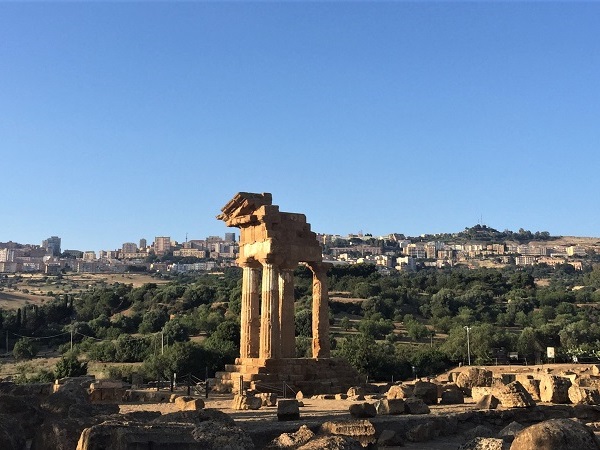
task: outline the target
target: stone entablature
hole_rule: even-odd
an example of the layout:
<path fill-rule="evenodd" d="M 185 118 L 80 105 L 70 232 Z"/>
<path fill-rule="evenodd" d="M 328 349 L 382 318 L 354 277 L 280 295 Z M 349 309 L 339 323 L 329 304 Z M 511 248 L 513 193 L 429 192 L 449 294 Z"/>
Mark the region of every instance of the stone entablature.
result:
<path fill-rule="evenodd" d="M 312 346 L 313 358 L 326 358 L 330 357 L 328 313 L 327 266 L 322 260 L 322 249 L 304 214 L 280 212 L 278 206 L 272 204 L 271 193 L 249 193 L 241 192 L 225 205 L 217 218 L 224 221 L 228 226 L 240 228 L 239 254 L 237 262 L 243 269 L 241 317 L 241 336 L 240 359 L 254 358 L 265 359 L 295 358 L 294 291 L 293 270 L 301 263 L 305 263 L 313 273 Z M 263 286 L 259 294 L 259 285 Z"/>

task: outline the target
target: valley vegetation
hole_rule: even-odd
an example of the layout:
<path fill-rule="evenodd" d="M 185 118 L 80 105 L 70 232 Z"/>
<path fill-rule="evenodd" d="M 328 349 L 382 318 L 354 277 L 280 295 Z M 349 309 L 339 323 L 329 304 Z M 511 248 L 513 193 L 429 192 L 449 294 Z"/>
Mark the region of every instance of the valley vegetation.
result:
<path fill-rule="evenodd" d="M 509 266 L 502 269 L 469 269 L 460 267 L 381 276 L 374 265 L 333 266 L 329 272 L 331 338 L 333 356 L 344 358 L 371 380 L 396 380 L 435 374 L 468 361 L 466 327 L 470 329 L 470 358 L 473 364 L 505 363 L 512 354 L 514 363 L 525 364 L 547 361 L 546 347 L 555 347 L 557 361 L 596 361 L 600 354 L 600 267 L 589 267 L 582 272 L 567 264 L 553 268 L 542 265 L 520 268 Z M 35 371 L 22 375 L 20 381 L 39 381 L 61 376 L 85 373 L 89 364 L 100 362 L 110 367 L 111 376 L 128 377 L 133 371 L 150 380 L 191 373 L 198 377 L 211 376 L 239 355 L 239 320 L 241 296 L 241 269 L 231 268 L 219 274 L 177 275 L 163 283 L 148 282 L 139 287 L 124 283 L 100 284 L 78 293 L 55 293 L 43 305 L 26 305 L 14 311 L 1 311 L 0 326 L 0 345 L 19 361 L 26 361 L 42 350 L 62 355 L 54 371 Z M 295 273 L 297 357 L 310 356 L 312 273 L 300 266 Z"/>

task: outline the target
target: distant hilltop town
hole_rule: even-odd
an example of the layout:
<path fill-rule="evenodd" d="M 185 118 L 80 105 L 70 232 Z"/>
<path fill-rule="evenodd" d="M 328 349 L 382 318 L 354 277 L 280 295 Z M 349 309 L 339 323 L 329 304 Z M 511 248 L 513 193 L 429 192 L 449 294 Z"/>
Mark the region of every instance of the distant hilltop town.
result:
<path fill-rule="evenodd" d="M 582 270 L 587 263 L 600 262 L 600 239 L 552 236 L 547 232 L 532 233 L 522 229 L 517 232 L 506 231 L 500 232 L 484 225 L 477 225 L 458 233 L 429 235 L 410 237 L 395 233 L 378 237 L 362 233 L 345 236 L 326 234 L 317 234 L 317 238 L 323 249 L 323 260 L 336 264 L 375 264 L 382 273 L 391 273 L 397 271 L 414 271 L 429 267 L 440 268 L 460 265 L 471 268 L 513 265 L 521 266 L 543 264 L 554 266 L 567 264 L 575 270 Z M 82 273 L 115 273 L 136 272 L 167 273 L 208 272 L 235 266 L 239 248 L 235 233 L 225 233 L 224 237 L 210 236 L 202 240 L 190 240 L 180 243 L 167 236 L 157 236 L 150 245 L 146 239 L 140 239 L 138 243 L 124 242 L 120 249 L 100 251 L 61 250 L 61 237 L 53 236 L 42 241 L 41 245 L 0 242 L 0 273 L 42 273 L 54 275 L 71 271 Z"/>

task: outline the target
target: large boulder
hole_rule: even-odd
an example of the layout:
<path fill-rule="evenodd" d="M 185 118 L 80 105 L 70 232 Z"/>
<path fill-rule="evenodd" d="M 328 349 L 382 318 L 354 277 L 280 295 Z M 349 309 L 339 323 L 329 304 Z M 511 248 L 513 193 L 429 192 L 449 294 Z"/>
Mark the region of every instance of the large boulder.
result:
<path fill-rule="evenodd" d="M 279 421 L 296 420 L 300 418 L 299 405 L 298 400 L 294 399 L 280 399 L 277 403 L 277 417 Z"/>
<path fill-rule="evenodd" d="M 540 380 L 529 378 L 528 379 L 518 380 L 522 385 L 525 389 L 531 396 L 534 401 L 541 401 L 540 394 Z"/>
<path fill-rule="evenodd" d="M 599 450 L 600 446 L 594 434 L 592 429 L 576 421 L 568 419 L 552 419 L 527 427 L 516 436 L 510 448 L 510 450 L 590 450 Z"/>
<path fill-rule="evenodd" d="M 456 385 L 464 391 L 465 395 L 470 396 L 471 394 L 471 390 L 473 387 L 492 386 L 493 376 L 492 371 L 482 368 L 470 367 L 459 374 L 456 380 Z"/>
<path fill-rule="evenodd" d="M 394 385 L 390 387 L 385 396 L 389 399 L 405 399 L 413 396 L 413 389 L 406 385 L 398 384 L 400 385 Z"/>
<path fill-rule="evenodd" d="M 348 397 L 353 397 L 361 395 L 363 396 L 367 394 L 366 389 L 362 387 L 358 386 L 353 386 L 348 389 L 347 394 Z"/>
<path fill-rule="evenodd" d="M 357 403 L 350 405 L 349 410 L 352 417 L 360 419 L 369 418 L 375 417 L 377 415 L 377 411 L 375 405 L 367 402 Z"/>
<path fill-rule="evenodd" d="M 540 381 L 540 398 L 542 402 L 557 403 L 570 403 L 568 392 L 571 382 L 568 378 L 560 377 L 548 374 L 543 376 Z"/>
<path fill-rule="evenodd" d="M 400 399 L 382 399 L 375 402 L 375 408 L 378 415 L 396 415 L 401 414 L 405 412 L 405 404 L 404 400 Z"/>
<path fill-rule="evenodd" d="M 494 396 L 490 394 L 484 396 L 475 404 L 474 408 L 477 409 L 489 410 L 496 409 L 500 403 L 498 399 Z"/>
<path fill-rule="evenodd" d="M 413 415 L 420 414 L 430 414 L 430 408 L 420 399 L 413 397 L 405 399 L 405 411 L 409 414 Z"/>
<path fill-rule="evenodd" d="M 425 404 L 432 405 L 437 404 L 438 400 L 438 385 L 430 382 L 417 381 L 414 386 L 413 391 L 413 395 L 418 398 L 422 399 Z"/>
<path fill-rule="evenodd" d="M 356 438 L 373 438 L 373 443 L 376 431 L 374 426 L 369 420 L 341 420 L 339 421 L 329 421 L 322 424 L 320 428 L 319 432 L 323 434 L 340 435 Z"/>
<path fill-rule="evenodd" d="M 571 403 L 575 404 L 598 405 L 600 404 L 600 392 L 595 388 L 590 388 L 571 385 L 568 390 L 568 396 Z"/>
<path fill-rule="evenodd" d="M 190 397 L 186 396 L 177 396 L 174 401 L 175 406 L 181 411 L 195 411 L 203 409 L 205 405 L 203 400 L 199 398 Z"/>
<path fill-rule="evenodd" d="M 493 387 L 493 394 L 500 402 L 504 407 L 511 408 L 523 408 L 535 406 L 535 403 L 530 395 L 518 381 L 515 381 L 507 385 L 498 384 Z"/>
<path fill-rule="evenodd" d="M 315 435 L 306 425 L 302 425 L 296 432 L 292 433 L 283 433 L 278 437 L 273 440 L 270 444 L 266 446 L 266 449 L 277 449 L 296 448 L 309 442 Z"/>
<path fill-rule="evenodd" d="M 238 410 L 255 410 L 259 409 L 262 405 L 262 399 L 258 397 L 251 395 L 244 395 L 236 394 L 233 399 L 231 405 L 231 409 Z"/>
<path fill-rule="evenodd" d="M 464 404 L 464 393 L 459 388 L 454 385 L 451 386 L 454 386 L 443 390 L 441 394 L 440 404 L 446 405 L 457 404 Z"/>

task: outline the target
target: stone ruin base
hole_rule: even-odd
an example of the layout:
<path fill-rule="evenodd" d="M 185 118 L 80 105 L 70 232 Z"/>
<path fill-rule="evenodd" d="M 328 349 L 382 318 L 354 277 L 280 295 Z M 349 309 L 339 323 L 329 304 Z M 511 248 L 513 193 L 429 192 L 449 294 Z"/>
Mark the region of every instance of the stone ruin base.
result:
<path fill-rule="evenodd" d="M 237 358 L 234 364 L 226 365 L 224 372 L 217 372 L 215 389 L 225 392 L 233 392 L 238 393 L 246 389 L 251 389 L 260 392 L 277 392 L 283 390 L 283 386 L 296 392 L 301 391 L 305 395 L 345 393 L 352 386 L 356 386 L 364 381 L 357 371 L 344 360 L 333 358 L 321 358 L 317 359 L 303 358 L 270 359 L 254 358 Z"/>

